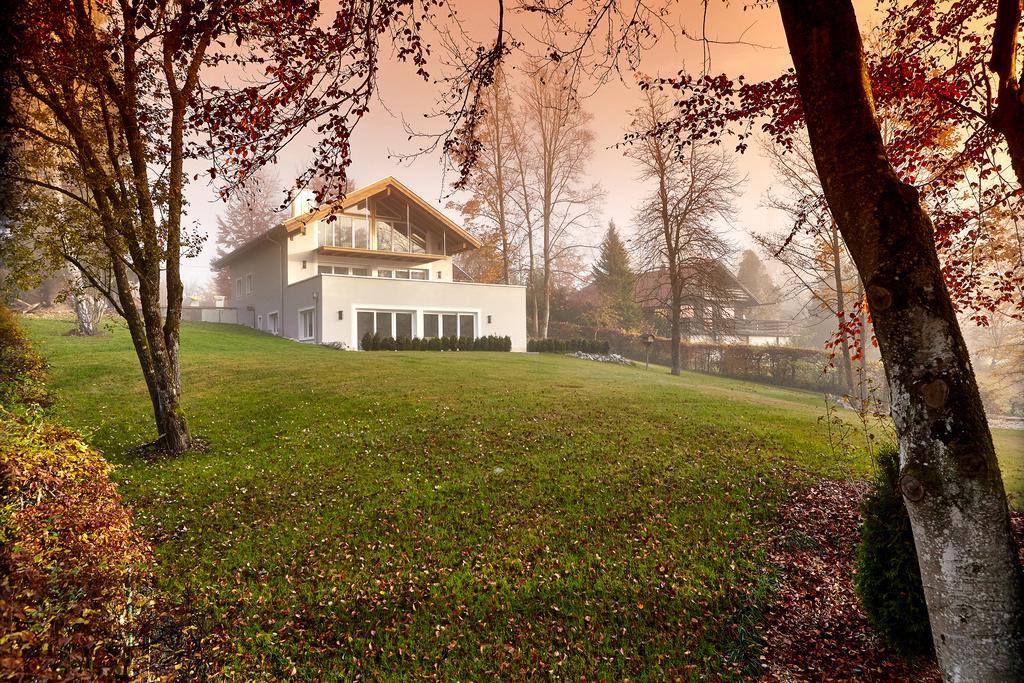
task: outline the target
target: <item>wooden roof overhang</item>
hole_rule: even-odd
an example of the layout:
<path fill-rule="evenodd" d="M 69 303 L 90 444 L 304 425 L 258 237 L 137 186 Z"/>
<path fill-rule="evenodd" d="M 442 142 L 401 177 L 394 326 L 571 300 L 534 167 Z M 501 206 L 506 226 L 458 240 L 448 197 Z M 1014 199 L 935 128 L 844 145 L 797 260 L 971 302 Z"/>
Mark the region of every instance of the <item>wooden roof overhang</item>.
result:
<path fill-rule="evenodd" d="M 468 248 L 479 248 L 482 244 L 476 238 L 393 177 L 389 176 L 350 193 L 338 202 L 320 207 L 301 216 L 291 218 L 283 223 L 288 235 L 302 230 L 311 223 L 334 214 L 339 214 L 378 194 L 396 191 L 405 197 L 413 205 L 435 222 L 439 223 L 442 230 L 453 234 L 458 240 L 448 240 L 456 248 L 447 250 L 449 255 Z M 365 249 L 379 258 L 381 253 Z"/>

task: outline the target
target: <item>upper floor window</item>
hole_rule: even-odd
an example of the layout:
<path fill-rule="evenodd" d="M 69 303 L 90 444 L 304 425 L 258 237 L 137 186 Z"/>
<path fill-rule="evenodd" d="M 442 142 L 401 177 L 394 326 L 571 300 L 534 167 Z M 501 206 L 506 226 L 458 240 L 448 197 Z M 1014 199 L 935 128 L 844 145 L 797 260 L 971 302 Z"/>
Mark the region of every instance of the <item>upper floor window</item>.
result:
<path fill-rule="evenodd" d="M 239 278 L 235 280 L 234 293 L 235 298 L 241 297 L 242 291 L 242 280 L 243 279 Z"/>
<path fill-rule="evenodd" d="M 253 274 L 249 272 L 246 276 L 246 294 L 250 296 L 253 292 Z"/>
<path fill-rule="evenodd" d="M 333 220 L 324 219 L 319 225 L 318 236 L 319 246 L 325 246 L 355 248 L 365 249 L 369 248 L 369 219 L 363 216 L 347 214 L 333 216 Z"/>

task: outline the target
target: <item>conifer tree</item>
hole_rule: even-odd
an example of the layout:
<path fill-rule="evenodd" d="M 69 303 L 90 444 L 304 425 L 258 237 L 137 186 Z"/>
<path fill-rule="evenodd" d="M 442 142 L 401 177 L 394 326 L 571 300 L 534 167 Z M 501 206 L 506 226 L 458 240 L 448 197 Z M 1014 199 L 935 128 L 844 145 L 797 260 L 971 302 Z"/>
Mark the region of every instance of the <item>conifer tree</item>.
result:
<path fill-rule="evenodd" d="M 592 269 L 592 279 L 601 296 L 602 317 L 619 328 L 630 328 L 636 326 L 640 319 L 640 309 L 636 302 L 634 293 L 635 275 L 631 265 L 629 253 L 613 221 L 610 221 L 607 232 L 600 246 L 600 254 Z"/>

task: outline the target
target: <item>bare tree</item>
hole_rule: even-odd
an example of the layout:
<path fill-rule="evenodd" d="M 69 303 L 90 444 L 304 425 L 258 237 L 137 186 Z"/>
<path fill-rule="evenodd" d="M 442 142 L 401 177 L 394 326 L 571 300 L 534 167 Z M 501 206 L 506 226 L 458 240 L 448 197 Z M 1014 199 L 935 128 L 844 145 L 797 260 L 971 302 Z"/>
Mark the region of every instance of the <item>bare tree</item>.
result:
<path fill-rule="evenodd" d="M 520 123 L 517 111 L 512 102 L 504 69 L 498 68 L 495 73 L 494 84 L 483 93 L 486 110 L 479 125 L 479 148 L 466 189 L 471 192 L 471 199 L 457 206 L 466 220 L 468 227 L 479 235 L 487 245 L 493 245 L 501 260 L 500 283 L 511 284 L 520 265 L 523 232 L 521 212 L 516 210 L 523 202 L 517 202 L 513 194 L 523 190 L 516 181 L 516 159 L 515 146 L 521 138 Z"/>
<path fill-rule="evenodd" d="M 690 145 L 684 154 L 676 154 L 672 135 L 673 113 L 667 98 L 647 90 L 644 104 L 634 112 L 625 154 L 637 163 L 642 181 L 651 185 L 653 189 L 636 211 L 636 235 L 631 241 L 642 271 L 661 273 L 668 283 L 667 301 L 669 312 L 672 344 L 671 373 L 679 375 L 682 308 L 687 297 L 698 293 L 704 301 L 712 301 L 717 284 L 715 274 L 718 270 L 708 265 L 728 255 L 733 247 L 714 229 L 714 222 L 732 217 L 741 181 L 730 158 L 721 149 L 699 144 Z"/>
<path fill-rule="evenodd" d="M 551 297 L 557 263 L 577 246 L 571 242 L 577 231 L 588 227 L 593 207 L 602 194 L 599 186 L 585 184 L 586 165 L 592 154 L 593 134 L 588 126 L 592 116 L 584 110 L 573 92 L 570 72 L 557 65 L 534 62 L 528 68 L 529 77 L 519 90 L 524 132 L 517 144 L 517 168 L 523 195 L 521 201 L 526 214 L 535 213 L 526 219 L 530 257 L 533 262 L 534 248 L 538 245 L 541 269 L 538 282 L 531 276 L 530 284 L 539 289 L 534 306 L 540 309 L 535 315 L 536 335 L 547 338 L 551 307 Z M 539 246 L 533 233 L 539 227 Z M 531 274 L 535 272 L 531 262 Z"/>
<path fill-rule="evenodd" d="M 771 163 L 777 179 L 786 192 L 782 195 L 768 194 L 765 203 L 788 216 L 791 226 L 788 234 L 751 233 L 764 254 L 785 266 L 789 273 L 786 285 L 789 292 L 809 295 L 809 304 L 831 315 L 838 322 L 834 338 L 838 342 L 842 375 L 850 396 L 860 387 L 860 396 L 864 398 L 865 349 L 860 335 L 851 345 L 851 334 L 864 335 L 867 328 L 866 309 L 858 304 L 863 298 L 863 288 L 837 226 L 828 208 L 818 177 L 809 143 L 805 136 L 795 137 L 789 149 L 783 149 L 774 141 L 765 138 L 761 147 Z M 855 379 L 851 346 L 856 350 L 861 363 Z"/>

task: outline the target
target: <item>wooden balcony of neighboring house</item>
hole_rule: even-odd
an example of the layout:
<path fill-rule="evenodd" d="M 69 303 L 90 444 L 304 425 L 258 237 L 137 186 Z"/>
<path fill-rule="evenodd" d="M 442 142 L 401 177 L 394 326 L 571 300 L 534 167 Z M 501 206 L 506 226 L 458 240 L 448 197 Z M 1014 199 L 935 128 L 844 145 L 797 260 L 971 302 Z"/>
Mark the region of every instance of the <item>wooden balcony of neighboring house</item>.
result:
<path fill-rule="evenodd" d="M 684 336 L 735 337 L 791 337 L 793 321 L 779 320 L 768 320 L 720 317 L 711 319 L 691 317 L 682 319 L 681 331 Z"/>

